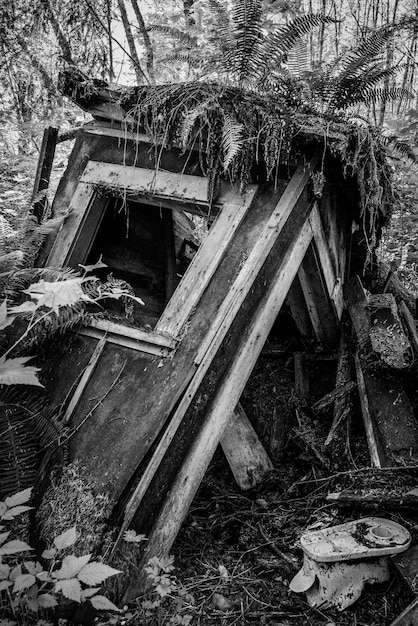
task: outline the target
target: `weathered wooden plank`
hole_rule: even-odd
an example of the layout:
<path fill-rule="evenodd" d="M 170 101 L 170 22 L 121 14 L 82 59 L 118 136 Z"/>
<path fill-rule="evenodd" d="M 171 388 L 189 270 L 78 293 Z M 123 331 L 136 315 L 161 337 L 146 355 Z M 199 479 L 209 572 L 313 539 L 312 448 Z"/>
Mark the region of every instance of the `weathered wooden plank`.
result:
<path fill-rule="evenodd" d="M 307 221 L 298 233 L 294 233 L 294 240 L 286 245 L 281 262 L 275 268 L 274 276 L 265 286 L 263 281 L 264 292 L 255 311 L 252 312 L 251 319 L 246 318 L 246 329 L 234 343 L 234 357 L 229 359 L 209 408 L 201 425 L 172 484 L 153 528 L 145 549 L 144 563 L 152 556 L 167 554 L 186 514 L 221 436 L 228 417 L 228 407 L 237 403 L 251 371 L 259 355 L 286 296 L 298 267 L 311 240 L 311 227 Z M 136 581 L 132 581 L 125 598 L 132 597 L 137 594 Z"/>
<path fill-rule="evenodd" d="M 391 622 L 390 626 L 416 626 L 418 623 L 418 598 L 415 598 L 406 608 L 395 620 Z"/>
<path fill-rule="evenodd" d="M 221 446 L 237 484 L 243 491 L 251 489 L 257 486 L 274 467 L 264 447 L 259 439 L 246 414 L 241 404 L 238 403 L 235 409 L 227 422 L 220 441 Z"/>
<path fill-rule="evenodd" d="M 165 261 L 165 280 L 166 302 L 168 302 L 172 296 L 178 283 L 177 275 L 176 256 L 173 220 L 173 211 L 166 209 L 162 209 L 163 235 L 164 239 Z"/>
<path fill-rule="evenodd" d="M 413 347 L 414 353 L 416 359 L 418 356 L 418 335 L 414 318 L 408 307 L 404 301 L 402 300 L 399 306 L 400 313 L 407 329 L 409 336 L 411 342 Z"/>
<path fill-rule="evenodd" d="M 348 321 L 344 316 L 340 328 L 340 333 L 339 354 L 337 367 L 336 384 L 337 387 L 347 385 L 351 380 L 351 369 L 352 365 L 351 346 L 351 326 Z M 352 401 L 350 396 L 345 396 L 336 400 L 334 407 L 333 421 L 324 445 L 330 445 L 339 427 L 343 420 L 347 420 L 348 428 L 350 425 Z"/>
<path fill-rule="evenodd" d="M 302 338 L 308 340 L 312 339 L 313 335 L 313 330 L 311 321 L 304 296 L 298 276 L 296 275 L 288 294 L 287 299 L 292 315 L 292 317 Z"/>
<path fill-rule="evenodd" d="M 47 202 L 46 191 L 48 189 L 53 163 L 58 134 L 58 129 L 53 127 L 47 127 L 44 131 L 37 167 L 32 194 L 32 201 L 35 201 L 33 207 L 33 213 L 40 223 L 44 214 L 45 208 Z M 41 198 L 36 198 L 43 192 L 46 194 Z"/>
<path fill-rule="evenodd" d="M 181 411 L 187 410 L 197 390 L 191 383 L 197 368 L 193 363 L 200 343 L 209 330 L 219 308 L 236 276 L 242 268 L 242 261 L 256 243 L 279 198 L 285 182 L 280 180 L 277 191 L 265 190 L 255 200 L 253 210 L 248 212 L 226 250 L 223 258 L 210 282 L 202 294 L 201 299 L 187 323 L 187 332 L 182 335 L 172 358 L 163 359 L 159 356 L 147 362 L 146 366 L 136 365 L 129 360 L 119 386 L 111 391 L 99 410 L 89 420 L 89 429 L 82 425 L 72 439 L 71 460 L 79 458 L 78 452 L 87 445 L 86 439 L 91 438 L 90 446 L 94 448 L 100 431 L 101 443 L 98 453 L 94 458 L 89 456 L 82 459 L 93 480 L 116 502 L 128 482 L 136 472 L 142 474 L 143 468 L 142 462 L 153 445 L 157 445 L 174 413 L 179 409 L 182 402 Z M 125 421 L 123 430 L 111 417 L 116 407 L 119 414 L 133 417 Z M 110 417 L 106 430 L 99 425 L 95 431 L 94 426 L 99 418 L 106 416 Z M 89 405 L 76 410 L 77 425 L 83 418 L 81 412 L 89 412 Z M 304 203 L 298 209 L 304 218 L 307 210 Z M 86 397 L 98 395 L 96 388 L 92 393 L 86 388 Z M 140 360 L 142 351 L 136 351 Z M 119 393 L 121 386 L 125 393 Z M 106 465 L 110 467 L 104 472 Z"/>
<path fill-rule="evenodd" d="M 344 291 L 345 298 L 350 316 L 357 339 L 357 342 L 360 348 L 365 347 L 369 342 L 369 332 L 371 323 L 370 316 L 367 306 L 367 299 L 361 282 L 359 277 L 355 276 L 348 281 L 345 286 Z"/>
<path fill-rule="evenodd" d="M 406 510 L 413 511 L 417 509 L 418 505 L 418 490 L 410 487 L 401 487 L 398 485 L 395 487 L 380 485 L 376 488 L 346 489 L 342 491 L 329 493 L 326 498 L 327 501 L 333 502 L 337 505 L 342 506 L 353 506 L 358 505 L 366 509 L 371 509 L 383 511 L 388 509 L 395 510 Z"/>
<path fill-rule="evenodd" d="M 397 570 L 413 593 L 417 593 L 418 587 L 418 545 L 415 546 L 411 547 L 405 552 L 392 556 L 392 560 Z"/>
<path fill-rule="evenodd" d="M 47 260 L 47 265 L 51 267 L 61 267 L 65 266 L 71 248 L 76 240 L 76 236 L 80 230 L 85 219 L 94 197 L 94 186 L 90 184 L 80 183 L 77 188 L 72 198 L 69 209 L 69 214 L 62 225 Z"/>
<path fill-rule="evenodd" d="M 62 418 L 63 423 L 67 426 L 79 401 L 81 396 L 87 385 L 95 368 L 106 343 L 106 336 L 103 336 L 98 342 L 90 359 L 81 377 Z"/>
<path fill-rule="evenodd" d="M 197 204 L 208 205 L 208 179 L 203 177 L 138 167 L 118 165 L 93 161 L 89 161 L 79 182 L 121 190 L 129 194 L 153 196 L 154 198 L 167 197 L 177 200 L 191 201 Z"/>
<path fill-rule="evenodd" d="M 312 227 L 313 235 L 318 254 L 321 267 L 327 288 L 329 296 L 334 304 L 338 319 L 341 319 L 342 314 L 344 307 L 344 302 L 342 286 L 344 276 L 337 276 L 332 260 L 317 204 L 315 202 L 310 218 L 310 222 Z"/>
<path fill-rule="evenodd" d="M 401 369 L 410 366 L 412 362 L 412 350 L 409 340 L 406 336 L 399 317 L 396 301 L 393 294 L 371 294 L 368 298 L 368 308 L 370 312 L 371 325 L 369 333 L 372 349 L 379 354 L 380 358 L 392 368 Z"/>
<path fill-rule="evenodd" d="M 134 349 L 162 356 L 168 356 L 172 350 L 176 347 L 177 343 L 174 339 L 163 334 L 152 331 L 147 331 L 137 328 L 127 326 L 108 320 L 92 319 L 88 326 L 80 327 L 77 332 L 84 335 L 99 338 L 105 334 L 108 342 L 120 345 L 125 345 Z"/>
<path fill-rule="evenodd" d="M 367 442 L 372 466 L 381 468 L 386 464 L 386 460 L 382 450 L 373 420 L 363 372 L 358 352 L 355 355 L 355 363 L 358 389 Z"/>
<path fill-rule="evenodd" d="M 257 186 L 251 186 L 243 197 L 235 193 L 232 198 L 225 198 L 225 205 L 217 217 L 201 247 L 187 270 L 159 321 L 156 326 L 156 331 L 170 334 L 174 337 L 178 335 L 183 327 L 207 286 L 239 226 L 247 213 L 254 199 L 257 190 Z"/>
<path fill-rule="evenodd" d="M 369 443 L 370 447 L 381 444 L 382 449 L 373 453 L 374 463 L 377 455 L 381 464 L 386 465 L 391 463 L 391 457 L 407 459 L 416 458 L 418 454 L 418 425 L 414 415 L 412 406 L 404 390 L 400 379 L 376 362 L 377 353 L 372 351 L 372 345 L 370 340 L 371 314 L 365 294 L 359 278 L 355 277 L 348 282 L 346 290 L 346 298 L 348 310 L 356 333 L 359 346 L 356 358 L 356 368 L 360 398 L 363 410 L 363 416 L 373 424 L 374 432 L 374 444 L 371 429 L 369 428 Z"/>
<path fill-rule="evenodd" d="M 242 270 L 231 287 L 214 321 L 212 328 L 201 345 L 195 362 L 199 363 L 210 349 L 212 342 L 215 347 L 220 340 L 220 336 L 224 336 L 243 299 L 250 289 L 253 282 L 271 250 L 280 232 L 283 228 L 292 211 L 300 200 L 317 162 L 317 158 L 315 156 L 306 167 L 299 166 L 281 197 L 256 244 L 251 251 L 250 255 L 245 260 Z"/>
<path fill-rule="evenodd" d="M 112 199 L 102 194 L 93 194 L 91 205 L 87 207 L 86 212 L 76 236 L 69 248 L 67 256 L 65 260 L 65 264 L 71 267 L 78 269 L 80 264 L 86 264 L 87 259 L 91 250 L 94 245 L 96 236 L 101 225 L 103 219 Z M 94 261 L 98 261 L 97 257 Z"/>
<path fill-rule="evenodd" d="M 309 402 L 310 396 L 310 380 L 309 371 L 307 365 L 307 361 L 304 353 L 296 352 L 294 355 L 294 366 L 295 388 L 295 392 L 298 397 L 301 401 Z"/>
<path fill-rule="evenodd" d="M 310 246 L 299 270 L 298 275 L 316 338 L 322 345 L 331 345 L 335 343 L 338 335 L 338 319 L 334 308 L 331 303 L 322 273 L 321 265 L 317 252 L 313 246 Z"/>

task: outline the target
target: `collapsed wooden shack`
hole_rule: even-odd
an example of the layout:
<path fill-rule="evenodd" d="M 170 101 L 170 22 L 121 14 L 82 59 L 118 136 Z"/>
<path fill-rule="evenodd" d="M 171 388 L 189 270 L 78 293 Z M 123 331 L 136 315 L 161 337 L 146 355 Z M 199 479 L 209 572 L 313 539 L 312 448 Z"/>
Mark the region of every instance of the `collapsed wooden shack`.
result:
<path fill-rule="evenodd" d="M 252 177 L 240 190 L 228 181 L 206 176 L 205 147 L 193 141 L 190 149 L 150 136 L 151 123 L 130 111 L 131 98 L 146 99 L 146 92 L 115 92 L 95 83 L 77 82 L 72 74 L 63 87 L 95 120 L 79 130 L 66 170 L 53 200 L 52 213 L 66 217 L 58 233 L 49 238 L 38 263 L 54 267 L 93 265 L 100 259 L 107 267 L 95 269 L 101 281 L 123 281 L 145 305 L 110 304 L 106 311 L 66 339 L 65 351 L 49 353 L 42 373 L 50 400 L 62 409 L 62 421 L 72 434 L 68 439 L 68 461 L 78 461 L 98 491 L 110 497 L 108 520 L 119 529 L 112 553 L 115 559 L 123 552 L 122 533 L 129 528 L 149 537 L 139 548 L 134 570 L 127 573 L 125 600 L 137 595 L 143 565 L 151 557 L 168 553 L 219 442 L 242 489 L 253 487 L 273 466 L 238 401 L 283 306 L 291 313 L 296 334 L 312 351 L 337 349 L 344 306 L 344 290 L 350 278 L 362 273 L 389 210 L 390 190 L 384 163 L 379 163 L 376 181 L 368 180 L 370 164 L 362 148 L 373 146 L 373 138 L 367 130 L 345 128 L 300 115 L 290 130 L 295 137 L 287 147 L 286 158 L 276 163 L 269 176 L 263 161 L 252 168 Z M 414 437 L 407 446 L 413 455 L 418 449 L 416 427 L 409 421 Z M 344 396 L 336 401 L 336 423 L 343 418 Z M 363 289 L 350 298 L 354 320 Z M 197 237 L 194 216 L 204 221 L 204 237 Z M 342 366 L 337 384 L 344 385 L 350 380 Z M 383 463 L 383 453 L 376 452 L 375 465 Z M 388 392 L 385 382 L 373 397 Z M 359 322 L 359 334 L 366 326 Z M 154 124 L 160 112 L 154 111 Z"/>

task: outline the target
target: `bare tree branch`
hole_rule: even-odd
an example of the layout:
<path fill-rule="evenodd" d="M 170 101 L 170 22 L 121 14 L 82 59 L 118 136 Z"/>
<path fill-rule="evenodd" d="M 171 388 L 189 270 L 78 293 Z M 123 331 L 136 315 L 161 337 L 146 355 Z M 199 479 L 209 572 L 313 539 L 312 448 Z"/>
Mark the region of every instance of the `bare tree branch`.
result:
<path fill-rule="evenodd" d="M 141 83 L 144 78 L 148 83 L 149 81 L 146 76 L 141 67 L 135 44 L 134 38 L 128 18 L 125 4 L 123 0 L 118 0 L 118 5 L 129 48 L 130 50 L 130 54 L 133 64 L 138 83 Z"/>
<path fill-rule="evenodd" d="M 141 34 L 143 39 L 146 51 L 146 65 L 149 78 L 151 83 L 155 86 L 154 61 L 154 54 L 152 44 L 147 30 L 145 24 L 143 17 L 138 4 L 137 0 L 131 0 L 132 5 L 135 13 L 139 28 Z"/>
<path fill-rule="evenodd" d="M 51 5 L 50 0 L 40 0 L 45 8 L 48 15 L 49 21 L 56 37 L 61 50 L 63 59 L 72 66 L 74 63 L 72 56 L 71 48 L 68 41 L 64 35 L 60 25 Z"/>

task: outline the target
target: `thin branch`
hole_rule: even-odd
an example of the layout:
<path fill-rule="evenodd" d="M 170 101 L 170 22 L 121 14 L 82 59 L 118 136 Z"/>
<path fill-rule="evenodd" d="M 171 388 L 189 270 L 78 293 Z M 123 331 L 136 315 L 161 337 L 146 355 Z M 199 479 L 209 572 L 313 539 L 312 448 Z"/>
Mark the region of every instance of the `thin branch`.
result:
<path fill-rule="evenodd" d="M 106 25 L 100 17 L 94 8 L 89 0 L 84 0 L 85 3 L 92 15 L 93 15 L 109 38 L 117 44 L 118 46 L 131 61 L 135 65 L 136 61 L 120 42 L 111 33 Z M 140 71 L 147 82 L 149 82 L 147 77 L 142 70 L 143 69 L 139 66 Z"/>
<path fill-rule="evenodd" d="M 135 44 L 134 38 L 128 18 L 125 4 L 124 0 L 118 0 L 118 5 L 122 20 L 123 25 L 125 32 L 132 59 L 135 72 L 138 83 L 141 83 L 143 78 L 148 82 L 149 82 L 146 76 L 141 67 Z"/>
<path fill-rule="evenodd" d="M 138 4 L 137 0 L 130 0 L 135 13 L 139 28 L 141 34 L 143 39 L 146 51 L 146 65 L 148 74 L 151 84 L 155 85 L 154 62 L 154 54 L 152 44 L 147 30 L 145 24 L 143 17 Z"/>
<path fill-rule="evenodd" d="M 56 37 L 59 45 L 62 52 L 62 56 L 65 61 L 71 65 L 75 64 L 74 63 L 70 46 L 68 41 L 64 35 L 60 25 L 51 5 L 50 0 L 42 0 L 42 3 L 44 6 L 48 15 L 49 21 Z"/>

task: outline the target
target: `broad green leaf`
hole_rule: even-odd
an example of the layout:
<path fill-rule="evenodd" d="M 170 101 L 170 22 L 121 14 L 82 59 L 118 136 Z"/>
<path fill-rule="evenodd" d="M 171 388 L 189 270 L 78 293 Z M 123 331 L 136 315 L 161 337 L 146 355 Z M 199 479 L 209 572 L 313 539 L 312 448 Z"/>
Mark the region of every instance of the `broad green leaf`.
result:
<path fill-rule="evenodd" d="M 8 316 L 7 313 L 7 300 L 4 300 L 0 306 L 0 330 L 4 330 L 7 327 L 12 324 L 15 318 L 15 316 Z"/>
<path fill-rule="evenodd" d="M 57 602 L 53 595 L 46 593 L 44 594 L 39 594 L 37 598 L 40 607 L 43 608 L 51 608 L 55 606 L 57 606 Z"/>
<path fill-rule="evenodd" d="M 57 549 L 60 550 L 67 548 L 73 545 L 77 540 L 76 526 L 72 527 L 54 539 L 54 544 Z"/>
<path fill-rule="evenodd" d="M 76 602 L 80 603 L 81 599 L 81 586 L 79 580 L 75 578 L 72 579 L 60 580 L 55 583 L 54 591 L 61 592 L 65 598 L 72 600 Z"/>
<path fill-rule="evenodd" d="M 93 606 L 96 610 L 115 611 L 119 612 L 122 611 L 104 596 L 98 595 L 91 598 L 90 601 Z"/>
<path fill-rule="evenodd" d="M 78 574 L 78 579 L 84 583 L 90 586 L 100 584 L 108 578 L 121 572 L 105 564 L 101 563 L 93 562 L 95 563 L 90 563 L 83 567 Z"/>
<path fill-rule="evenodd" d="M 31 574 L 22 574 L 16 578 L 14 582 L 13 591 L 14 593 L 29 588 L 36 583 L 36 577 Z"/>
<path fill-rule="evenodd" d="M 51 576 L 50 576 L 49 572 L 45 571 L 43 571 L 36 575 L 36 577 L 42 582 L 51 582 L 52 580 Z"/>
<path fill-rule="evenodd" d="M 55 571 L 51 574 L 53 578 L 58 579 L 67 579 L 75 577 L 85 565 L 89 562 L 91 558 L 91 554 L 78 557 L 71 555 L 64 558 L 60 569 Z"/>
<path fill-rule="evenodd" d="M 125 541 L 129 543 L 140 543 L 148 540 L 147 537 L 143 534 L 137 534 L 135 530 L 126 530 L 123 535 L 124 542 Z"/>
<path fill-rule="evenodd" d="M 23 563 L 23 564 L 27 571 L 35 576 L 36 576 L 43 571 L 42 565 L 38 562 L 32 561 L 27 561 Z"/>
<path fill-rule="evenodd" d="M 21 384 L 44 387 L 39 381 L 36 373 L 41 369 L 33 366 L 25 366 L 24 364 L 33 357 L 19 357 L 7 359 L 3 355 L 0 359 L 0 384 L 8 385 Z"/>
<path fill-rule="evenodd" d="M 71 306 L 81 301 L 89 299 L 84 292 L 81 286 L 85 279 L 80 277 L 70 279 L 56 282 L 50 282 L 43 280 L 33 284 L 27 289 L 23 291 L 30 296 L 32 300 L 36 300 L 36 308 L 45 307 L 52 310 L 58 314 L 59 308 L 65 306 Z"/>
<path fill-rule="evenodd" d="M 82 590 L 81 596 L 83 601 L 88 598 L 92 597 L 94 595 L 99 591 L 100 591 L 100 587 L 91 587 L 93 588 L 89 588 Z"/>
<path fill-rule="evenodd" d="M 20 505 L 24 504 L 30 500 L 32 493 L 33 488 L 31 487 L 24 490 L 18 492 L 12 496 L 6 497 L 4 503 L 10 508 Z"/>
<path fill-rule="evenodd" d="M 0 591 L 2 591 L 8 588 L 13 584 L 11 581 L 7 580 L 0 580 Z M 1 622 L 0 621 L 0 626 L 1 626 Z"/>
<path fill-rule="evenodd" d="M 37 310 L 37 306 L 33 301 L 29 300 L 24 302 L 19 305 L 10 307 L 9 310 L 11 313 L 16 314 L 28 313 L 32 313 Z"/>
<path fill-rule="evenodd" d="M 2 519 L 3 514 L 6 512 L 8 507 L 7 506 L 4 501 L 0 501 L 0 519 Z"/>
<path fill-rule="evenodd" d="M 23 565 L 19 564 L 12 569 L 9 576 L 10 580 L 14 581 L 18 576 L 22 575 L 22 566 Z"/>
<path fill-rule="evenodd" d="M 4 563 L 1 563 L 0 566 L 0 579 L 6 579 L 9 577 L 10 569 L 11 569 L 9 565 Z"/>
<path fill-rule="evenodd" d="M 0 546 L 6 541 L 9 536 L 11 531 L 6 531 L 8 532 L 2 533 L 0 535 Z"/>
<path fill-rule="evenodd" d="M 55 548 L 49 548 L 51 549 L 47 549 L 42 552 L 41 557 L 47 560 L 50 560 L 54 558 L 57 553 L 57 549 Z"/>
<path fill-rule="evenodd" d="M 12 555 L 31 550 L 33 549 L 26 542 L 18 540 L 12 540 L 0 546 L 0 555 Z"/>
<path fill-rule="evenodd" d="M 102 259 L 102 255 L 100 255 L 100 257 L 96 264 L 89 265 L 85 265 L 79 264 L 79 268 L 80 267 L 84 270 L 85 274 L 89 273 L 97 269 L 105 268 L 108 267 L 107 264 L 103 263 Z"/>
<path fill-rule="evenodd" d="M 30 597 L 26 598 L 26 605 L 29 609 L 31 611 L 35 613 L 37 613 L 39 610 L 39 604 L 36 596 L 34 597 Z"/>
<path fill-rule="evenodd" d="M 21 506 L 17 506 L 10 509 L 6 511 L 6 512 L 2 517 L 3 520 L 9 520 L 13 519 L 18 515 L 22 513 L 30 510 L 34 508 L 30 506 L 23 505 Z"/>

